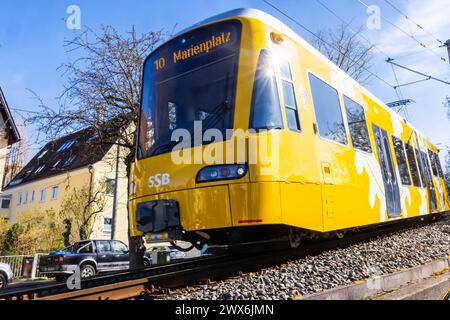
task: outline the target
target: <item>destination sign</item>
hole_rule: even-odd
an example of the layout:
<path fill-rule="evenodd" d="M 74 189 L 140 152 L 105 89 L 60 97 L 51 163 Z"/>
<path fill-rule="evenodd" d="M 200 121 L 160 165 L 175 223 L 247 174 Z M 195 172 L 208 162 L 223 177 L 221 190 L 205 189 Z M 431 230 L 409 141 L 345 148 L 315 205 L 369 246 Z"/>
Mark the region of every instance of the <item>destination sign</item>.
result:
<path fill-rule="evenodd" d="M 235 52 L 239 46 L 240 32 L 240 28 L 238 22 L 234 21 L 233 21 L 205 27 L 191 32 L 185 35 L 179 37 L 171 41 L 160 49 L 155 55 L 153 59 L 153 66 L 156 71 L 164 71 L 168 68 L 171 69 L 179 64 L 182 64 L 201 56 L 209 56 L 203 63 L 211 60 L 215 60 L 221 56 Z"/>

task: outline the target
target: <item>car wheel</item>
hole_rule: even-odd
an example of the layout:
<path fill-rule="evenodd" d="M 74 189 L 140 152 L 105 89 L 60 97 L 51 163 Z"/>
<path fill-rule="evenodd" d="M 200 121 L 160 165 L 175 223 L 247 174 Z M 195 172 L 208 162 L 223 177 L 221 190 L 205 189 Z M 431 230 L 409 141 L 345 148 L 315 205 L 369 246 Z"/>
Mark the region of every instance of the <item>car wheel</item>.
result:
<path fill-rule="evenodd" d="M 5 288 L 7 284 L 7 280 L 5 276 L 4 275 L 0 273 L 0 289 L 1 289 Z"/>
<path fill-rule="evenodd" d="M 83 279 L 90 278 L 96 275 L 96 272 L 94 267 L 90 265 L 83 265 L 81 268 L 81 278 Z"/>

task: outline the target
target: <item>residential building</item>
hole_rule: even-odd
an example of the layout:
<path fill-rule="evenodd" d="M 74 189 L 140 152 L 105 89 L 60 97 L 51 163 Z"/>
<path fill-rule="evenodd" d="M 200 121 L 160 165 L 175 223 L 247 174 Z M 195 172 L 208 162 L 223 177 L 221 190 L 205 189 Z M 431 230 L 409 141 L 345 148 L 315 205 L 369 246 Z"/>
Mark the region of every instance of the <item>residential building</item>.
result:
<path fill-rule="evenodd" d="M 93 129 L 87 128 L 53 141 L 44 146 L 13 180 L 6 187 L 0 198 L 1 204 L 0 215 L 6 216 L 13 224 L 22 213 L 40 210 L 48 210 L 61 211 L 64 200 L 76 190 L 89 190 L 92 198 L 100 185 L 106 183 L 103 193 L 106 200 L 104 210 L 96 215 L 93 226 L 92 239 L 111 239 L 113 217 L 114 189 L 116 181 L 116 169 L 117 153 L 121 150 L 116 146 L 102 144 L 98 141 L 98 137 Z M 115 224 L 116 232 L 116 239 L 128 243 L 127 190 L 128 181 L 126 175 L 126 166 L 119 160 L 117 184 L 118 188 L 116 201 L 117 207 L 117 212 Z"/>
<path fill-rule="evenodd" d="M 0 87 L 0 189 L 3 178 L 5 174 L 6 163 L 7 157 L 8 147 L 20 141 L 20 135 L 15 123 L 8 105 L 2 90 Z"/>

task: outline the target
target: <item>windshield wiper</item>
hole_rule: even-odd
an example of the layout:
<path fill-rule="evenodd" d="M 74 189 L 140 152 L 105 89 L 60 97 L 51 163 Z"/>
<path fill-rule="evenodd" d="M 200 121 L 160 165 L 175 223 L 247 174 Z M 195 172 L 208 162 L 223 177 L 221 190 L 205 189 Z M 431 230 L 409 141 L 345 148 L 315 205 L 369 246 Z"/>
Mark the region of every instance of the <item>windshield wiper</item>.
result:
<path fill-rule="evenodd" d="M 226 113 L 230 111 L 230 104 L 228 98 L 230 77 L 230 73 L 228 72 L 227 74 L 225 87 L 224 92 L 224 96 L 222 101 L 218 106 L 213 109 L 213 113 L 211 115 L 207 120 L 203 130 L 204 131 L 208 130 L 214 127 L 214 126 L 219 120 L 223 120 L 225 126 L 225 119 Z"/>
<path fill-rule="evenodd" d="M 269 131 L 276 130 L 282 130 L 283 128 L 282 126 L 278 126 L 274 125 L 275 126 L 263 126 L 258 128 L 258 130 L 265 130 Z"/>
<path fill-rule="evenodd" d="M 224 100 L 226 101 L 221 102 L 218 107 L 216 107 L 210 117 L 208 117 L 203 128 L 203 131 L 205 131 L 214 127 L 214 126 L 219 120 L 223 120 L 221 116 L 226 114 L 226 113 L 229 109 L 229 104 L 228 100 Z"/>

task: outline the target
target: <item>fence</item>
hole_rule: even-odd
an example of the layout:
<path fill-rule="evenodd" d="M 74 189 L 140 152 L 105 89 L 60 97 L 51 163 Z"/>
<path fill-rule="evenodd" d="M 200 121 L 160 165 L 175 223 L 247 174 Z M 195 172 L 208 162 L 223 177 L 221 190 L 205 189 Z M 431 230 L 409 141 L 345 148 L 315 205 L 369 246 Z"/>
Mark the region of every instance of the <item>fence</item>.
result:
<path fill-rule="evenodd" d="M 8 256 L 0 256 L 0 263 L 4 263 L 9 265 L 14 275 L 14 279 L 27 278 L 33 279 L 40 278 L 44 278 L 40 275 L 39 268 L 39 261 L 41 257 L 46 254 L 36 254 L 33 256 L 26 255 Z"/>

